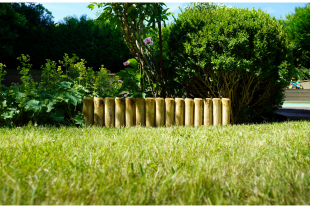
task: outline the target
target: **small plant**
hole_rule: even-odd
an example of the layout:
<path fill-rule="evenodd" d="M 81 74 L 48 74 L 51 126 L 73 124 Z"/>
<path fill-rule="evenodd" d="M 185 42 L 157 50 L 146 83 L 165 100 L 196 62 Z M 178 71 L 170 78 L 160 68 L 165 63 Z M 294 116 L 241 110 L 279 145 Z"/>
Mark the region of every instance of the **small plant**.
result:
<path fill-rule="evenodd" d="M 141 87 L 142 83 L 140 82 L 143 82 L 139 67 L 140 66 L 138 62 L 134 59 L 130 59 L 123 63 L 126 67 L 125 70 L 122 70 L 115 74 L 122 80 L 118 80 L 115 82 L 121 83 L 121 88 L 120 86 L 119 92 L 127 92 L 127 97 L 145 97 L 145 93 L 144 93 L 142 88 Z"/>
<path fill-rule="evenodd" d="M 90 96 L 90 97 L 97 96 L 103 97 L 108 96 L 115 96 L 120 86 L 113 84 L 110 86 L 110 79 L 108 75 L 109 71 L 102 66 L 97 73 L 90 68 L 85 66 L 86 61 L 82 59 L 80 60 L 75 54 L 71 59 L 66 53 L 63 61 L 58 61 L 61 65 L 57 66 L 56 62 L 48 60 L 42 68 L 42 81 L 39 83 L 34 82 L 29 72 L 31 65 L 28 63 L 31 58 L 27 55 L 23 55 L 18 58 L 21 62 L 23 67 L 18 69 L 20 70 L 22 85 L 14 84 L 1 92 L 1 111 L 0 118 L 4 120 L 6 126 L 22 125 L 31 122 L 38 125 L 45 124 L 74 124 L 83 125 L 82 111 L 82 103 L 83 97 Z M 0 75 L 4 74 L 2 69 L 4 65 L 0 64 Z"/>
<path fill-rule="evenodd" d="M 2 85 L 1 81 L 2 83 L 2 80 L 5 80 L 2 78 L 7 72 L 3 69 L 7 66 L 1 63 L 0 64 L 0 91 L 6 86 Z"/>

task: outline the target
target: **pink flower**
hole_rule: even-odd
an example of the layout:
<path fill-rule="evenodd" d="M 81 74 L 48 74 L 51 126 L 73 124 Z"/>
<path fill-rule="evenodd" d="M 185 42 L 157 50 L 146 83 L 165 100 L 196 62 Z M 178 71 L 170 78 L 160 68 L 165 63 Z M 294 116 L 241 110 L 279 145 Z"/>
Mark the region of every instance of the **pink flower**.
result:
<path fill-rule="evenodd" d="M 120 83 L 124 82 L 122 80 L 118 80 L 119 84 Z"/>
<path fill-rule="evenodd" d="M 123 62 L 124 66 L 128 66 L 130 62 L 128 59 L 126 62 Z"/>
<path fill-rule="evenodd" d="M 144 40 L 142 41 L 146 44 L 151 42 L 151 37 L 149 37 Z"/>
<path fill-rule="evenodd" d="M 150 41 L 149 45 L 153 45 L 153 41 Z"/>

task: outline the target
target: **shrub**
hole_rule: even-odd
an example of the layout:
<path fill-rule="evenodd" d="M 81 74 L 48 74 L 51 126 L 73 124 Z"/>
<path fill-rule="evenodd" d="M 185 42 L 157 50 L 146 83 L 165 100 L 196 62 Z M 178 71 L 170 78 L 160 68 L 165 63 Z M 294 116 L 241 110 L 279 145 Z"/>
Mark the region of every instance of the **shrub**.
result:
<path fill-rule="evenodd" d="M 82 117 L 82 101 L 83 97 L 100 97 L 113 96 L 120 86 L 116 84 L 110 85 L 111 79 L 108 75 L 109 71 L 102 66 L 98 72 L 94 72 L 92 68 L 85 68 L 85 60 L 80 60 L 75 54 L 71 59 L 66 53 L 58 68 L 55 61 L 47 60 L 46 64 L 42 67 L 42 79 L 40 83 L 34 82 L 31 76 L 28 72 L 32 66 L 29 64 L 30 58 L 28 55 L 22 55 L 19 59 L 23 65 L 20 69 L 22 85 L 14 84 L 8 88 L 0 85 L 1 88 L 5 88 L 0 93 L 0 120 L 0 124 L 9 126 L 18 125 L 23 125 L 29 122 L 35 123 L 39 125 L 48 124 L 75 124 L 84 125 L 84 120 Z M 6 73 L 3 69 L 4 65 L 0 63 L 0 77 Z M 66 71 L 61 69 L 66 67 Z"/>
<path fill-rule="evenodd" d="M 232 122 L 236 123 L 254 121 L 259 118 L 265 117 L 278 109 L 282 105 L 284 97 L 283 90 L 291 77 L 292 69 L 292 54 L 288 42 L 287 36 L 279 22 L 260 10 L 256 11 L 252 10 L 220 7 L 208 9 L 199 9 L 192 7 L 181 13 L 172 28 L 168 42 L 171 58 L 174 62 L 174 66 L 177 74 L 177 79 L 186 89 L 187 97 L 227 97 L 231 99 L 232 105 Z"/>

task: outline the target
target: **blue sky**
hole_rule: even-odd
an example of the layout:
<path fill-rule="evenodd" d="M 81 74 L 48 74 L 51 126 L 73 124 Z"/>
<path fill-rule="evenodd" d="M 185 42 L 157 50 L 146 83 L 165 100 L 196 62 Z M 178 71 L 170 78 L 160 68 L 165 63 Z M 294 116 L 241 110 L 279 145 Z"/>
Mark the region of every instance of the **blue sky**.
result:
<path fill-rule="evenodd" d="M 77 3 L 71 2 L 67 3 L 53 2 L 39 2 L 46 8 L 51 11 L 54 17 L 54 22 L 56 23 L 62 19 L 67 16 L 72 16 L 77 15 L 75 16 L 79 17 L 84 14 L 93 19 L 96 17 L 95 13 L 96 9 L 92 11 L 86 7 L 90 3 L 84 2 L 75 2 Z M 276 19 L 280 19 L 281 15 L 284 20 L 285 18 L 285 14 L 294 13 L 296 7 L 304 7 L 306 4 L 306 2 L 293 3 L 291 2 L 287 2 L 265 3 L 267 2 L 254 3 L 238 2 L 240 3 L 228 2 L 221 2 L 233 7 L 240 8 L 246 8 L 250 9 L 254 8 L 256 10 L 260 8 L 270 14 L 270 16 L 275 16 Z M 188 2 L 166 2 L 167 7 L 168 7 L 170 12 L 174 13 L 176 18 L 179 11 L 180 13 L 179 7 L 183 8 L 190 3 Z M 219 1 L 215 3 L 220 3 Z"/>

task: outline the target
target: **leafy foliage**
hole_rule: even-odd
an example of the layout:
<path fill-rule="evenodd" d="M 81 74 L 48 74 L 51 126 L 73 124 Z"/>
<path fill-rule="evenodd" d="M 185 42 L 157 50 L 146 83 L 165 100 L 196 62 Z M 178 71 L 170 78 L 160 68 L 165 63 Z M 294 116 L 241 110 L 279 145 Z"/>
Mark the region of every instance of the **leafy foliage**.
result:
<path fill-rule="evenodd" d="M 161 87 L 164 87 L 163 82 L 163 70 L 154 56 L 151 49 L 145 41 L 150 28 L 155 29 L 157 23 L 159 26 L 159 31 L 161 26 L 161 21 L 168 20 L 168 16 L 172 14 L 167 12 L 168 9 L 164 9 L 165 3 L 92 3 L 87 7 L 93 10 L 96 7 L 103 8 L 103 11 L 97 19 L 98 23 L 104 24 L 108 22 L 113 25 L 121 31 L 128 48 L 133 56 L 140 64 L 140 66 L 146 76 L 153 95 L 155 98 L 158 94 L 159 88 L 159 79 L 158 74 L 161 74 Z M 158 34 L 161 34 L 160 30 Z"/>
<path fill-rule="evenodd" d="M 79 18 L 69 16 L 65 18 L 55 26 L 53 26 L 53 31 L 49 36 L 54 45 L 50 60 L 61 60 L 61 54 L 67 53 L 70 54 L 74 53 L 81 58 L 87 60 L 87 65 L 93 67 L 96 71 L 103 64 L 108 69 L 114 73 L 124 69 L 122 62 L 132 57 L 122 37 L 122 33 L 108 25 L 101 27 L 95 24 L 95 21 L 91 19 L 87 19 L 87 15 L 83 15 Z"/>
<path fill-rule="evenodd" d="M 182 86 L 176 79 L 177 75 L 173 65 L 174 61 L 170 56 L 171 52 L 169 48 L 168 42 L 172 28 L 174 23 L 171 23 L 171 24 L 164 26 L 161 31 L 162 31 L 162 55 L 164 74 L 165 79 L 164 81 L 166 93 L 166 97 L 183 97 L 184 95 L 184 90 Z M 154 42 L 154 44 L 152 47 L 154 56 L 158 61 L 160 58 L 159 34 L 158 28 L 157 28 L 150 30 L 150 36 Z"/>
<path fill-rule="evenodd" d="M 300 7 L 295 7 L 295 13 L 286 15 L 287 20 L 283 21 L 285 30 L 288 34 L 289 39 L 292 43 L 293 47 L 294 57 L 295 72 L 294 76 L 299 79 L 310 79 L 310 35 L 310 2 L 304 8 Z"/>
<path fill-rule="evenodd" d="M 122 64 L 123 60 L 131 58 L 131 54 L 123 40 L 121 32 L 113 28 L 108 24 L 101 28 L 91 19 L 87 19 L 86 14 L 79 18 L 75 17 L 67 17 L 62 21 L 54 25 L 52 13 L 46 9 L 41 4 L 29 3 L 2 3 L 0 6 L 0 22 L 2 26 L 0 29 L 0 34 L 2 38 L 0 41 L 1 45 L 0 56 L 1 60 L 6 60 L 6 64 L 9 69 L 15 69 L 20 63 L 15 59 L 22 54 L 28 54 L 32 57 L 31 61 L 34 69 L 38 69 L 44 64 L 46 59 L 54 60 L 58 60 L 62 59 L 62 54 L 76 54 L 83 59 L 88 60 L 88 66 L 93 67 L 96 71 L 100 68 L 102 64 L 113 72 L 117 72 L 125 67 Z"/>
<path fill-rule="evenodd" d="M 13 126 L 14 125 L 21 125 L 30 122 L 37 124 L 76 124 L 83 125 L 84 121 L 82 117 L 82 99 L 86 96 L 95 97 L 104 97 L 114 95 L 118 90 L 120 86 L 115 84 L 109 85 L 113 80 L 108 75 L 109 71 L 102 66 L 98 72 L 94 72 L 91 67 L 85 68 L 85 60 L 80 60 L 75 54 L 71 59 L 66 53 L 63 60 L 59 62 L 59 66 L 53 61 L 47 60 L 47 63 L 42 68 L 43 71 L 41 83 L 34 82 L 31 76 L 28 72 L 31 67 L 29 55 L 23 55 L 18 59 L 23 63 L 19 73 L 23 75 L 21 79 L 22 85 L 15 84 L 1 91 L 0 119 L 4 121 L 3 125 Z M 4 74 L 3 68 L 4 64 L 0 64 L 0 75 Z M 66 71 L 61 69 L 66 67 Z"/>
<path fill-rule="evenodd" d="M 139 67 L 139 63 L 134 59 L 129 59 L 129 66 L 124 69 L 126 70 L 122 70 L 115 75 L 119 76 L 120 80 L 116 81 L 122 83 L 119 92 L 127 92 L 127 97 L 134 97 L 140 95 L 141 97 L 141 91 L 140 87 L 141 83 L 141 77 Z"/>
<path fill-rule="evenodd" d="M 11 3 L 10 6 L 18 15 L 25 19 L 25 23 L 23 27 L 16 28 L 16 34 L 19 36 L 14 40 L 13 49 L 14 55 L 7 57 L 6 61 L 6 65 L 10 68 L 14 68 L 16 69 L 19 63 L 15 59 L 22 54 L 28 54 L 32 57 L 32 61 L 36 69 L 40 68 L 40 66 L 44 64 L 46 58 L 50 58 L 50 53 L 52 46 L 50 42 L 49 36 L 47 34 L 51 33 L 51 27 L 54 25 L 52 13 L 46 9 L 40 4 L 30 3 Z M 11 25 L 13 21 L 17 21 L 14 17 L 6 24 Z"/>
<path fill-rule="evenodd" d="M 25 17 L 14 10 L 10 3 L 1 3 L 0 6 L 0 34 L 1 38 L 0 40 L 1 50 L 0 56 L 1 60 L 4 60 L 10 57 L 15 55 L 14 47 L 14 43 L 16 40 L 20 35 L 18 32 L 20 29 L 24 27 L 27 21 Z"/>
<path fill-rule="evenodd" d="M 185 88 L 188 97 L 227 97 L 231 99 L 232 107 L 232 122 L 236 123 L 254 121 L 263 117 L 270 115 L 282 105 L 283 99 L 283 90 L 291 78 L 292 70 L 292 55 L 287 36 L 279 22 L 260 10 L 257 11 L 253 10 L 221 7 L 204 9 L 200 9 L 193 7 L 183 12 L 172 27 L 169 40 L 170 59 L 174 61 L 174 65 L 177 75 L 177 79 Z"/>

